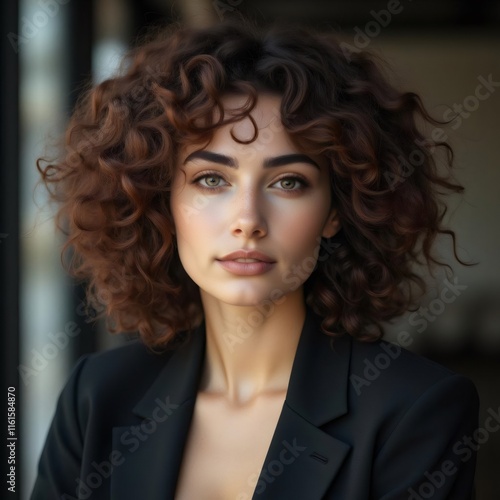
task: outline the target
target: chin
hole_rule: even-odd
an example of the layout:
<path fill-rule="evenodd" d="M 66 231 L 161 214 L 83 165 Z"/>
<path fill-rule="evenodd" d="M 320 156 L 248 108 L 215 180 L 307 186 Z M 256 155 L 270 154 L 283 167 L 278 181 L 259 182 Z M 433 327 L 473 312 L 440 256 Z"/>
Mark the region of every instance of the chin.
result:
<path fill-rule="evenodd" d="M 255 307 L 270 302 L 271 289 L 267 290 L 260 289 L 253 287 L 246 286 L 244 289 L 233 287 L 232 289 L 223 291 L 213 291 L 205 290 L 205 293 L 215 300 L 228 305 L 240 307 Z"/>
<path fill-rule="evenodd" d="M 267 296 L 262 295 L 258 295 L 254 296 L 250 295 L 240 296 L 231 295 L 221 299 L 220 301 L 232 306 L 243 307 L 256 307 L 269 300 Z"/>

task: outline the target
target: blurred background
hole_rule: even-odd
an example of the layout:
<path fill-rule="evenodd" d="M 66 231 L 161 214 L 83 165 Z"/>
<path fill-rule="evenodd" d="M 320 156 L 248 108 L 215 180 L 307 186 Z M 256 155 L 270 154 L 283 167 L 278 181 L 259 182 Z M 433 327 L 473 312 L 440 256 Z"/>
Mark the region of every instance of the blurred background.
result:
<path fill-rule="evenodd" d="M 83 290 L 64 275 L 60 262 L 61 235 L 55 233 L 52 217 L 54 208 L 47 205 L 43 189 L 34 189 L 38 180 L 35 159 L 51 152 L 51 145 L 60 136 L 82 86 L 90 81 L 96 83 L 112 75 L 124 51 L 151 27 L 180 21 L 194 25 L 212 24 L 231 17 L 244 17 L 264 25 L 277 19 L 297 21 L 336 32 L 352 50 L 367 49 L 381 55 L 393 69 L 393 78 L 399 87 L 419 92 L 431 113 L 439 119 L 459 116 L 445 131 L 456 152 L 456 177 L 466 188 L 465 195 L 451 198 L 447 222 L 458 234 L 459 257 L 479 264 L 468 268 L 454 263 L 452 274 L 428 276 L 429 292 L 422 300 L 420 309 L 389 325 L 386 337 L 472 378 L 480 392 L 481 404 L 478 439 L 477 500 L 498 500 L 500 496 L 500 431 L 483 430 L 487 416 L 500 413 L 500 109 L 500 0 L 393 0 L 371 1 L 339 0 L 93 0 L 5 0 L 1 6 L 1 21 L 0 172 L 0 323 L 2 330 L 2 366 L 3 388 L 14 387 L 17 396 L 16 449 L 17 492 L 9 497 L 27 499 L 35 478 L 36 466 L 59 391 L 78 357 L 84 353 L 112 347 L 124 340 L 109 335 L 100 324 L 91 323 L 83 312 Z M 449 239 L 437 242 L 441 256 L 452 264 Z"/>

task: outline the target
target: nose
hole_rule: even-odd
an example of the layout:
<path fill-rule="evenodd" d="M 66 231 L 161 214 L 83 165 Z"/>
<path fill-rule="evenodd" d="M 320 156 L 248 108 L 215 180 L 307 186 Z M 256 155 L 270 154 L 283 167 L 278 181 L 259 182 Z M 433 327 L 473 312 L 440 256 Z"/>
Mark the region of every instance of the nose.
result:
<path fill-rule="evenodd" d="M 234 201 L 234 211 L 231 226 L 231 231 L 233 235 L 248 238 L 262 238 L 267 234 L 268 230 L 265 214 L 265 209 L 263 201 L 254 190 L 247 190 L 244 192 L 240 192 L 236 197 Z"/>

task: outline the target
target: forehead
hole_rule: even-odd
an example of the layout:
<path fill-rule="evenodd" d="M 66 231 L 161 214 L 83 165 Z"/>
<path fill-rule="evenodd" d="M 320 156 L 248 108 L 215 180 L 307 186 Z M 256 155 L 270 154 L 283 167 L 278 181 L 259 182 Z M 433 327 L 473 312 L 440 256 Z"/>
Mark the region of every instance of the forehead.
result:
<path fill-rule="evenodd" d="M 206 145 L 209 149 L 231 149 L 239 151 L 249 148 L 255 153 L 262 151 L 284 150 L 295 151 L 296 149 L 289 135 L 282 125 L 280 112 L 281 96 L 273 94 L 259 93 L 255 106 L 248 115 L 238 121 L 224 125 L 216 129 L 208 143 L 188 143 L 182 149 L 185 155 Z M 248 96 L 236 94 L 229 94 L 220 98 L 224 108 L 224 117 L 228 118 L 241 113 L 243 108 L 248 104 Z M 214 122 L 220 117 L 219 111 L 214 109 Z"/>
<path fill-rule="evenodd" d="M 249 114 L 253 119 L 259 129 L 271 127 L 274 129 L 281 128 L 281 120 L 280 107 L 282 98 L 279 95 L 266 93 L 259 93 L 257 98 L 256 105 Z M 230 116 L 245 106 L 247 100 L 247 96 L 230 94 L 225 96 L 221 99 L 224 107 L 224 112 Z M 253 127 L 250 119 L 247 117 L 242 120 L 232 125 L 242 133 L 249 131 L 246 129 L 251 129 L 250 132 L 253 136 Z M 217 112 L 216 118 L 219 116 Z"/>

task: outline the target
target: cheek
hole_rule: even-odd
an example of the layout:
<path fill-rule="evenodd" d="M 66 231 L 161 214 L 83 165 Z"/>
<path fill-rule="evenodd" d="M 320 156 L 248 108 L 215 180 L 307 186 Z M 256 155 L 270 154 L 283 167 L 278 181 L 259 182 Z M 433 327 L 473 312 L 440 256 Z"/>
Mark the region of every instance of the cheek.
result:
<path fill-rule="evenodd" d="M 193 225 L 196 225 L 198 220 L 202 217 L 206 202 L 203 198 L 196 193 L 190 190 L 188 186 L 177 186 L 174 184 L 171 201 L 171 209 L 176 229 L 177 234 L 188 234 Z"/>
<path fill-rule="evenodd" d="M 291 259 L 296 260 L 303 259 L 315 254 L 315 252 L 319 247 L 324 224 L 327 216 L 326 211 L 326 204 L 320 203 L 310 203 L 306 210 L 299 210 L 289 211 L 285 216 L 285 212 L 280 221 L 276 221 L 275 227 L 280 233 L 279 239 L 285 243 L 283 250 L 288 253 Z"/>
<path fill-rule="evenodd" d="M 182 191 L 172 196 L 172 201 L 171 206 L 175 227 L 178 250 L 181 257 L 201 255 L 209 249 L 217 235 L 220 234 L 221 216 L 222 212 L 210 202 L 209 198 L 197 193 Z"/>

